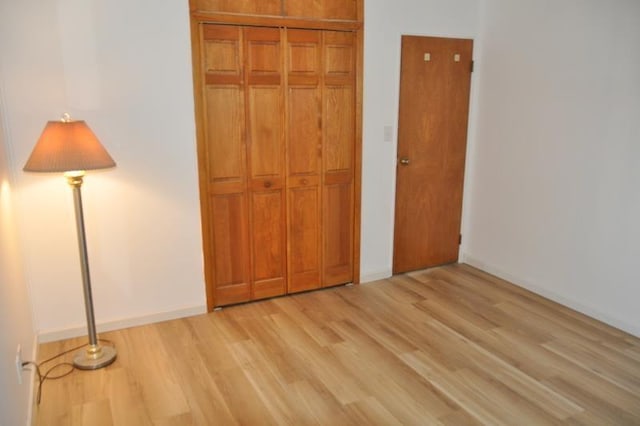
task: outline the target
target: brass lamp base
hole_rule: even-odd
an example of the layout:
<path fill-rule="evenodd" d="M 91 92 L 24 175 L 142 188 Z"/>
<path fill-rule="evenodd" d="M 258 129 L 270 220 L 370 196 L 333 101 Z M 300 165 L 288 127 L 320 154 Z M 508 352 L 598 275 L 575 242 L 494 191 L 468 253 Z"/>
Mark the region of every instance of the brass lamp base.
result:
<path fill-rule="evenodd" d="M 114 362 L 117 356 L 117 352 L 115 348 L 111 346 L 90 345 L 87 349 L 80 352 L 74 357 L 74 361 L 73 363 L 76 368 L 84 370 L 93 370 L 105 367 Z"/>

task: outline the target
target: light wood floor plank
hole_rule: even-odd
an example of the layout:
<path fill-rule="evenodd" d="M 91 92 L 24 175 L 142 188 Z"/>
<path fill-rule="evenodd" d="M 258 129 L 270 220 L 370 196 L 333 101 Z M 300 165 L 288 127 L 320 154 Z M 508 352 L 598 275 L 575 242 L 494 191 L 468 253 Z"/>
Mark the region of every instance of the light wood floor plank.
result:
<path fill-rule="evenodd" d="M 231 307 L 209 314 L 101 334 L 117 346 L 118 358 L 112 366 L 96 371 L 77 371 L 64 378 L 44 383 L 42 401 L 34 414 L 35 426 L 108 425 L 357 425 L 423 425 L 606 424 L 627 425 L 640 424 L 640 339 L 636 338 L 467 265 L 450 265 L 357 286 L 340 287 Z M 83 338 L 40 345 L 42 360 L 83 343 Z M 71 361 L 72 352 L 59 360 Z"/>

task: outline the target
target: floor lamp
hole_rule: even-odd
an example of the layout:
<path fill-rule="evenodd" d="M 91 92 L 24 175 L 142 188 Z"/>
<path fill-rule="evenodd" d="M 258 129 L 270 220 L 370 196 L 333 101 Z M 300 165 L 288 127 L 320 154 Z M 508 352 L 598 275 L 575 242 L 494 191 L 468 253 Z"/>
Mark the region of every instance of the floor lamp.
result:
<path fill-rule="evenodd" d="M 117 353 L 113 346 L 99 346 L 96 330 L 87 251 L 81 192 L 81 188 L 85 171 L 115 167 L 114 161 L 84 121 L 71 121 L 69 114 L 64 114 L 61 121 L 49 121 L 43 131 L 23 169 L 28 172 L 63 172 L 73 191 L 76 225 L 81 267 L 89 342 L 89 346 L 74 357 L 74 366 L 79 369 L 90 370 L 102 368 L 110 364 L 116 359 Z"/>

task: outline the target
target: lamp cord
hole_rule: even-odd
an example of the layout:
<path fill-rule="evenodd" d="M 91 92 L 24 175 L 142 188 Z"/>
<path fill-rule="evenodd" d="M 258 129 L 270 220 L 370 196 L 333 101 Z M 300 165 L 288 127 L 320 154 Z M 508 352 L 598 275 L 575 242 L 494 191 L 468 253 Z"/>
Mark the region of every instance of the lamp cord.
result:
<path fill-rule="evenodd" d="M 22 367 L 33 367 L 38 377 L 38 385 L 36 397 L 37 403 L 39 405 L 41 401 L 43 384 L 47 380 L 56 380 L 67 376 L 74 372 L 77 368 L 72 363 L 66 362 L 61 362 L 52 366 L 43 374 L 41 367 L 48 363 L 57 359 L 69 353 L 74 352 L 89 345 L 87 344 L 83 344 L 62 352 L 38 363 L 33 361 L 26 361 L 22 363 Z M 52 375 L 53 372 L 60 367 L 66 367 L 69 369 L 63 373 L 56 375 Z M 99 342 L 105 343 L 111 346 L 114 346 L 113 342 L 105 339 L 98 339 Z"/>

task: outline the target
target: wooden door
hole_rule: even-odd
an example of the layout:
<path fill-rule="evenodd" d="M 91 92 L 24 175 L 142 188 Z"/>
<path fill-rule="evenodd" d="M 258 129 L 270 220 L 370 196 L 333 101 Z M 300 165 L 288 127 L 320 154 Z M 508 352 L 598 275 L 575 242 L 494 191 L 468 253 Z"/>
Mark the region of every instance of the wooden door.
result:
<path fill-rule="evenodd" d="M 353 281 L 354 197 L 355 122 L 355 99 L 356 95 L 355 86 L 356 41 L 354 32 L 323 31 L 323 38 L 323 175 L 323 287 L 347 283 Z"/>
<path fill-rule="evenodd" d="M 321 32 L 314 30 L 287 30 L 287 127 L 288 143 L 287 170 L 288 178 L 287 183 L 289 246 L 288 264 L 289 268 L 289 292 L 297 292 L 321 287 L 322 254 L 321 249 L 321 187 L 320 183 L 322 150 L 321 125 Z"/>
<path fill-rule="evenodd" d="M 287 30 L 287 43 L 288 161 L 289 291 L 294 292 L 347 283 L 353 281 L 355 117 L 355 64 L 356 58 L 354 33 L 316 30 Z"/>
<path fill-rule="evenodd" d="M 205 147 L 208 202 L 206 208 L 209 234 L 208 245 L 213 257 L 208 262 L 208 280 L 213 281 L 215 305 L 219 306 L 279 295 L 286 293 L 286 234 L 285 161 L 283 78 L 283 59 L 280 39 L 282 30 L 275 28 L 257 28 L 208 24 L 203 26 L 204 87 L 205 133 Z"/>
<path fill-rule="evenodd" d="M 199 159 L 208 303 L 209 308 L 357 281 L 355 239 L 357 232 L 357 178 L 360 105 L 356 100 L 361 91 L 356 74 L 361 57 L 358 52 L 360 40 L 355 32 L 216 24 L 200 24 L 197 73 L 201 78 L 198 108 L 203 118 L 199 126 Z"/>
<path fill-rule="evenodd" d="M 210 25 L 204 25 L 202 32 L 202 45 L 204 84 L 203 90 L 204 128 L 204 148 L 200 154 L 206 158 L 204 162 L 206 197 L 205 215 L 202 219 L 207 221 L 205 241 L 212 255 L 207 263 L 207 275 L 215 295 L 216 305 L 222 305 L 250 300 L 251 295 L 250 251 L 248 218 L 249 212 L 247 193 L 245 135 L 245 87 L 242 56 L 244 51 L 242 29 L 238 27 Z"/>
<path fill-rule="evenodd" d="M 252 290 L 251 299 L 260 299 L 285 294 L 286 290 L 286 219 L 285 180 L 284 89 L 283 60 L 281 41 L 281 30 L 277 28 L 248 28 L 243 29 L 245 46 L 246 122 L 246 140 L 249 177 L 248 188 L 250 209 L 249 213 L 252 274 Z"/>
<path fill-rule="evenodd" d="M 398 136 L 398 154 L 395 221 L 393 273 L 399 273 L 457 261 L 459 247 L 463 183 L 466 146 L 473 40 L 410 36 L 402 36 L 402 49 Z"/>

